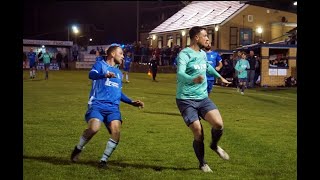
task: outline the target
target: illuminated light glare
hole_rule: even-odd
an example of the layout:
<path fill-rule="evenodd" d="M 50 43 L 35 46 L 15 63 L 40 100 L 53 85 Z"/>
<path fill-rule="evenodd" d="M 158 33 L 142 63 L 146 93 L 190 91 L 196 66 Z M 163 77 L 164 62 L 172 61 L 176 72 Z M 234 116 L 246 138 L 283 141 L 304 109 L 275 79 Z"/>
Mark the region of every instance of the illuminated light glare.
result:
<path fill-rule="evenodd" d="M 219 30 L 219 26 L 215 26 L 215 31 L 218 31 Z"/>
<path fill-rule="evenodd" d="M 259 33 L 262 33 L 263 31 L 264 30 L 260 27 L 259 27 L 255 30 Z"/>
<path fill-rule="evenodd" d="M 184 31 L 181 32 L 183 37 L 184 35 L 185 37 L 186 32 Z"/>

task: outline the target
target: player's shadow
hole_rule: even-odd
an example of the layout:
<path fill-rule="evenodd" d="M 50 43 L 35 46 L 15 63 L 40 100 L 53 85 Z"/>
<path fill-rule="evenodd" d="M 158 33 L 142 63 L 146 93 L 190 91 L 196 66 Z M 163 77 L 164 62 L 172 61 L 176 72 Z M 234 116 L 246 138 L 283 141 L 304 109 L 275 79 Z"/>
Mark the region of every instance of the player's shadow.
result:
<path fill-rule="evenodd" d="M 169 170 L 173 170 L 186 171 L 196 169 L 198 168 L 183 168 L 171 167 L 155 165 L 139 164 L 135 164 L 127 163 L 119 161 L 111 161 L 107 163 L 109 164 L 107 165 L 113 166 L 117 166 L 123 168 L 132 167 L 130 168 L 145 169 L 152 169 L 156 171 Z"/>
<path fill-rule="evenodd" d="M 41 156 L 28 156 L 24 155 L 23 158 L 24 159 L 34 160 L 43 162 L 50 163 L 56 165 L 70 165 L 74 164 L 87 165 L 92 166 L 98 168 L 98 161 L 88 160 L 90 161 L 82 161 L 80 160 L 76 163 L 72 163 L 70 160 L 63 157 L 59 157 Z M 131 163 L 127 163 L 119 161 L 111 160 L 112 161 L 108 161 L 108 167 L 116 166 L 118 167 L 125 168 L 129 167 L 139 169 L 152 169 L 156 171 L 169 170 L 175 170 L 184 171 L 196 169 L 198 168 L 183 168 L 171 167 L 155 165 L 140 164 L 136 163 L 136 164 Z"/>
<path fill-rule="evenodd" d="M 143 113 L 154 114 L 164 115 L 179 116 L 180 118 L 181 114 L 179 113 L 166 112 L 162 112 L 150 111 L 143 111 Z"/>
<path fill-rule="evenodd" d="M 27 82 L 40 81 L 44 81 L 46 79 L 35 79 L 23 78 L 23 81 Z"/>

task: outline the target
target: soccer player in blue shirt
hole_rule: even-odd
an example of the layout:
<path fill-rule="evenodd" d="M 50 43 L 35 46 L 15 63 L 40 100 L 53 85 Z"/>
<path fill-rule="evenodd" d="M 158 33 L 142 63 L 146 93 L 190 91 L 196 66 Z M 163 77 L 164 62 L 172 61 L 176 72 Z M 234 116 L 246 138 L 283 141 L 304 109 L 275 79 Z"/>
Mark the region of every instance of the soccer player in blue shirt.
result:
<path fill-rule="evenodd" d="M 211 46 L 210 43 L 203 49 L 206 51 L 207 59 L 208 63 L 217 71 L 218 71 L 222 68 L 223 64 L 222 63 L 222 59 L 218 52 L 211 50 Z M 207 79 L 207 90 L 209 95 L 212 90 L 214 85 L 215 79 L 215 77 L 214 76 L 207 73 L 206 75 Z"/>
<path fill-rule="evenodd" d="M 190 47 L 186 47 L 179 53 L 177 61 L 177 80 L 176 103 L 185 122 L 192 132 L 194 137 L 193 144 L 193 148 L 199 163 L 199 168 L 204 172 L 212 172 L 211 168 L 208 165 L 204 158 L 204 134 L 203 127 L 200 121 L 200 117 L 206 121 L 211 125 L 211 140 L 210 148 L 220 156 L 223 160 L 229 160 L 229 155 L 217 144 L 223 133 L 223 121 L 219 111 L 215 104 L 208 98 L 207 87 L 206 73 L 221 78 L 222 82 L 228 84 L 232 83 L 222 77 L 207 61 L 206 53 L 201 49 L 209 44 L 209 40 L 207 34 L 206 29 L 202 27 L 196 26 L 189 29 L 189 36 L 191 40 Z"/>
<path fill-rule="evenodd" d="M 128 51 L 124 59 L 124 62 L 123 67 L 124 73 L 123 73 L 125 76 L 126 80 L 125 82 L 129 83 L 128 73 L 129 75 L 129 73 L 132 60 L 131 56 L 131 52 L 129 51 Z"/>
<path fill-rule="evenodd" d="M 30 79 L 34 79 L 36 75 L 36 54 L 37 53 L 33 52 L 33 48 L 30 48 L 30 52 L 28 52 L 27 57 L 29 61 L 30 73 Z"/>
<path fill-rule="evenodd" d="M 122 92 L 122 80 L 121 82 L 122 75 L 121 71 L 116 66 L 117 64 L 121 64 L 123 59 L 123 51 L 120 46 L 115 45 L 108 47 L 106 60 L 96 62 L 89 73 L 89 77 L 93 82 L 88 103 L 88 109 L 85 115 L 85 119 L 89 126 L 84 131 L 78 143 L 75 147 L 71 155 L 71 161 L 75 163 L 84 147 L 99 130 L 102 123 L 105 125 L 108 131 L 111 136 L 107 143 L 105 150 L 100 161 L 99 166 L 101 168 L 105 167 L 108 159 L 116 148 L 120 139 L 120 129 L 122 121 L 119 105 L 121 101 L 140 108 L 144 108 L 144 104 L 141 100 L 134 101 L 130 99 L 124 94 Z"/>

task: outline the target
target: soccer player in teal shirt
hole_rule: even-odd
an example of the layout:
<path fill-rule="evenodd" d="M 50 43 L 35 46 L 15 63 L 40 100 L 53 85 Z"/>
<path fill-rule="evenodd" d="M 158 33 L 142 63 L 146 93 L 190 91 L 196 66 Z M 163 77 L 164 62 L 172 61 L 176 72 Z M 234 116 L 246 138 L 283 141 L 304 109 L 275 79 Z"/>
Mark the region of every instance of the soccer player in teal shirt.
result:
<path fill-rule="evenodd" d="M 208 63 L 206 53 L 201 49 L 209 45 L 209 40 L 207 34 L 206 29 L 202 27 L 196 26 L 189 29 L 189 36 L 191 40 L 190 47 L 185 48 L 179 53 L 177 61 L 177 81 L 176 102 L 180 112 L 186 124 L 190 129 L 194 136 L 193 146 L 196 156 L 199 161 L 199 168 L 205 172 L 212 172 L 211 168 L 209 167 L 204 158 L 204 133 L 202 125 L 200 121 L 200 117 L 206 121 L 209 122 L 212 127 L 211 132 L 212 141 L 210 147 L 214 151 L 224 160 L 229 160 L 229 156 L 222 148 L 217 145 L 223 133 L 223 122 L 219 111 L 216 106 L 208 97 L 206 73 L 221 78 L 222 82 L 228 84 L 232 83 L 225 79 Z"/>
<path fill-rule="evenodd" d="M 49 50 L 44 50 L 44 54 L 43 52 L 40 57 L 39 58 L 39 59 L 43 58 L 43 60 L 45 71 L 45 80 L 48 80 L 48 74 L 50 65 L 51 57 L 52 59 L 52 54 L 47 51 Z"/>
<path fill-rule="evenodd" d="M 241 59 L 237 61 L 235 68 L 237 70 L 238 74 L 238 76 L 239 86 L 241 90 L 241 94 L 244 95 L 244 90 L 246 85 L 247 79 L 247 70 L 250 69 L 250 65 L 248 60 L 246 60 L 246 56 L 245 52 L 242 52 L 241 55 Z"/>

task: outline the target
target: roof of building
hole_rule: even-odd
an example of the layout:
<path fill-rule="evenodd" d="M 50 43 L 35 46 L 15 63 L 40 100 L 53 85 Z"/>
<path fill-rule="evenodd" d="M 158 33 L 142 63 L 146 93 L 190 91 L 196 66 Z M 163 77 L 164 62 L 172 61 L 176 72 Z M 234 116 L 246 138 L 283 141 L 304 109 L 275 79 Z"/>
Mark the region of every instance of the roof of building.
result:
<path fill-rule="evenodd" d="M 293 48 L 297 48 L 297 45 L 293 44 L 286 44 L 286 43 L 282 41 L 280 42 L 281 41 L 274 43 L 257 43 L 249 45 L 243 46 L 236 49 L 239 50 L 248 50 L 252 49 L 252 50 L 257 48 L 266 47 L 272 48 L 275 49 Z"/>
<path fill-rule="evenodd" d="M 216 24 L 220 24 L 232 17 L 236 13 L 248 6 L 244 3 L 240 3 L 240 1 L 194 1 L 182 9 L 151 31 L 149 34 L 186 29 L 190 28 L 194 26 L 204 26 Z"/>

